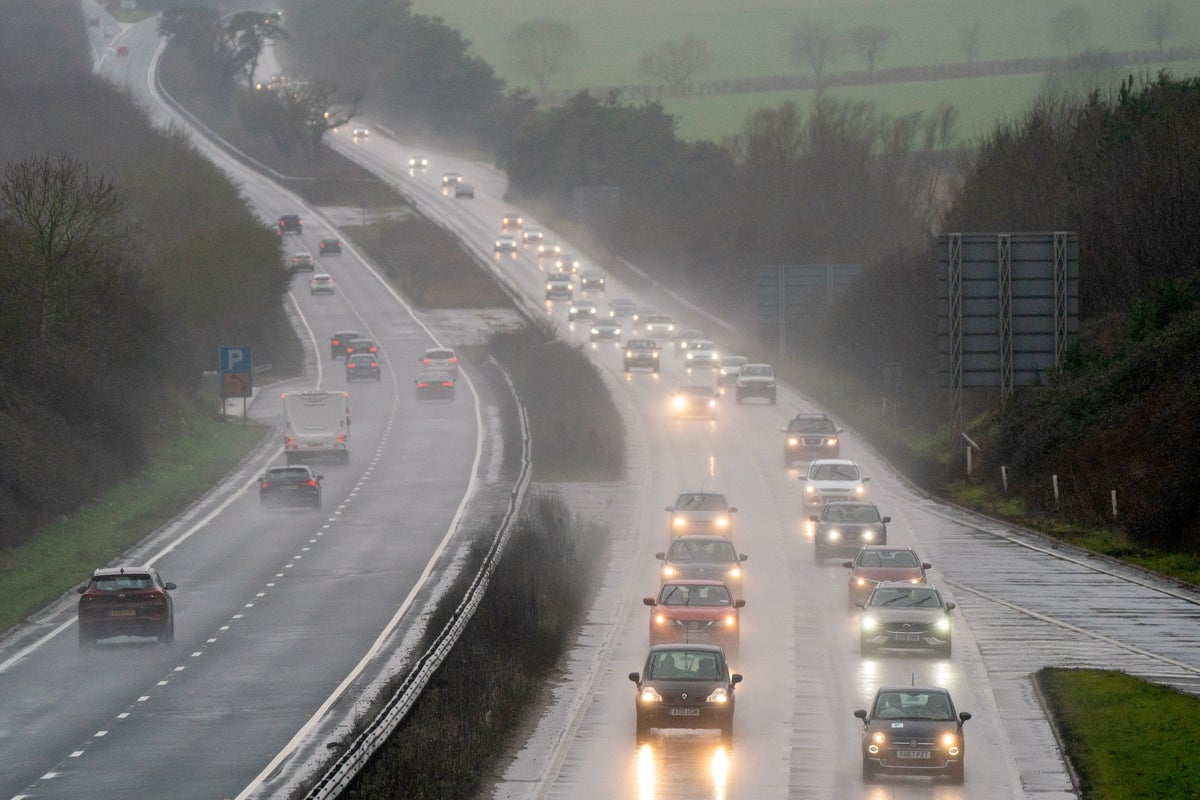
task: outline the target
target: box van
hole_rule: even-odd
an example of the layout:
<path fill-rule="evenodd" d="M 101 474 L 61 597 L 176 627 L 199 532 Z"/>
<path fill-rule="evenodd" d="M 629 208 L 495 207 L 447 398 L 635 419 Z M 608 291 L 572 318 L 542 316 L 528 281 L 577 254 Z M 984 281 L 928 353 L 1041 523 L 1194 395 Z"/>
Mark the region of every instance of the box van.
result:
<path fill-rule="evenodd" d="M 323 458 L 332 458 L 344 464 L 349 461 L 349 431 L 350 419 L 347 392 L 308 391 L 282 394 L 286 420 L 284 438 L 286 464 L 291 464 Z"/>

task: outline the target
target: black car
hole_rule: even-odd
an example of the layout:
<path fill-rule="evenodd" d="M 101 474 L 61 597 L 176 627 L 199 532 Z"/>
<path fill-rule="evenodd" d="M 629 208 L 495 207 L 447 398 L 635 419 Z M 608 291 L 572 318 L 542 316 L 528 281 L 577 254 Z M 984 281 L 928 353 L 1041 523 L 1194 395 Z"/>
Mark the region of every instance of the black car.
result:
<path fill-rule="evenodd" d="M 381 370 L 379 361 L 377 356 L 371 353 L 360 353 L 349 356 L 346 363 L 346 381 L 373 379 L 377 382 L 381 381 Z"/>
<path fill-rule="evenodd" d="M 280 234 L 287 233 L 291 233 L 302 234 L 302 222 L 301 217 L 297 214 L 285 214 L 280 217 L 278 224 Z"/>
<path fill-rule="evenodd" d="M 349 357 L 358 354 L 366 353 L 372 355 L 377 355 L 378 351 L 378 346 L 372 339 L 360 336 L 349 339 L 346 343 L 344 356 Z"/>
<path fill-rule="evenodd" d="M 346 357 L 346 348 L 351 340 L 358 339 L 362 337 L 361 333 L 356 330 L 344 330 L 335 332 L 330 338 L 331 358 Z"/>
<path fill-rule="evenodd" d="M 813 524 L 814 560 L 819 563 L 830 555 L 855 556 L 863 545 L 881 545 L 887 543 L 887 524 L 891 521 L 890 517 L 881 516 L 876 506 L 872 503 L 846 502 L 831 502 L 823 506 L 820 514 L 808 517 Z"/>
<path fill-rule="evenodd" d="M 173 583 L 165 582 L 156 570 L 146 565 L 95 569 L 87 583 L 76 590 L 81 595 L 77 609 L 79 645 L 85 647 L 93 645 L 97 640 L 117 636 L 156 637 L 161 644 L 174 641 L 173 601 L 170 592 L 178 587 Z"/>
<path fill-rule="evenodd" d="M 866 656 L 879 648 L 898 649 L 926 649 L 944 657 L 950 657 L 952 650 L 952 635 L 950 615 L 957 604 L 945 600 L 937 588 L 929 584 L 914 584 L 910 582 L 890 581 L 877 584 L 867 601 L 856 604 L 863 610 L 860 619 L 860 654 Z"/>
<path fill-rule="evenodd" d="M 460 199 L 473 199 L 475 195 L 475 191 L 473 185 L 466 183 L 459 183 L 454 186 L 454 197 Z"/>
<path fill-rule="evenodd" d="M 624 357 L 624 371 L 629 372 L 634 367 L 651 369 L 654 373 L 660 372 L 660 348 L 656 341 L 651 339 L 633 339 L 626 342 Z"/>
<path fill-rule="evenodd" d="M 439 400 L 453 401 L 455 397 L 455 378 L 448 372 L 428 371 L 423 373 L 414 381 L 416 388 L 416 399 L 420 401 Z"/>
<path fill-rule="evenodd" d="M 307 507 L 320 510 L 322 503 L 320 482 L 324 477 L 315 473 L 310 466 L 298 464 L 271 468 L 259 480 L 259 493 L 260 505 L 268 508 L 291 507 Z"/>
<path fill-rule="evenodd" d="M 652 728 L 682 728 L 695 729 L 718 728 L 725 739 L 732 736 L 735 702 L 735 686 L 742 681 L 742 675 L 730 672 L 723 649 L 719 646 L 696 644 L 664 644 L 651 647 L 641 673 L 630 672 L 628 678 L 638 686 L 635 701 L 637 738 L 644 739 Z"/>
<path fill-rule="evenodd" d="M 677 537 L 671 543 L 667 551 L 656 553 L 656 558 L 662 562 L 660 570 L 660 583 L 671 579 L 687 579 L 723 581 L 739 598 L 742 594 L 743 580 L 743 563 L 748 559 L 747 555 L 738 553 L 729 538 L 720 535 L 690 534 Z"/>
<path fill-rule="evenodd" d="M 780 430 L 784 434 L 783 459 L 786 467 L 798 460 L 808 460 L 840 457 L 840 442 L 839 435 L 842 431 L 824 414 L 807 414 L 801 413 L 792 418 L 786 427 Z"/>
<path fill-rule="evenodd" d="M 342 244 L 339 238 L 327 238 L 321 239 L 319 243 L 319 252 L 321 256 L 340 255 L 342 251 Z"/>
<path fill-rule="evenodd" d="M 947 689 L 932 687 L 904 686 L 878 688 L 870 710 L 858 709 L 853 715 L 862 721 L 862 776 L 864 781 L 874 780 L 879 772 L 892 772 L 904 774 L 942 774 L 958 785 L 964 781 L 965 744 L 962 725 L 973 716 L 968 712 L 957 712 Z"/>

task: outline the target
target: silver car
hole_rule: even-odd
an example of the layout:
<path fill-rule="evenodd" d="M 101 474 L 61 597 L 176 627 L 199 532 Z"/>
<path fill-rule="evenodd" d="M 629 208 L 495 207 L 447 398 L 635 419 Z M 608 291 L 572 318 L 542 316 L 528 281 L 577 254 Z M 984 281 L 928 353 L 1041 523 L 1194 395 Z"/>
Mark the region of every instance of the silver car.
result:
<path fill-rule="evenodd" d="M 455 352 L 452 348 L 428 348 L 419 360 L 424 371 L 447 373 L 453 379 L 457 380 L 459 373 L 458 362 Z"/>

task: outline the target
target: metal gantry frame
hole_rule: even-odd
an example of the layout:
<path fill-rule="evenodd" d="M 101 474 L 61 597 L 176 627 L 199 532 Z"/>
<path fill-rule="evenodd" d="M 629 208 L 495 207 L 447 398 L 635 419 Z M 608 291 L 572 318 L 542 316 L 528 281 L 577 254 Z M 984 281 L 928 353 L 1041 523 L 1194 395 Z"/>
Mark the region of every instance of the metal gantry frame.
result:
<path fill-rule="evenodd" d="M 998 302 L 998 326 L 1000 357 L 1000 385 L 1001 403 L 1006 402 L 1014 391 L 1014 376 L 1012 326 L 1012 285 L 1011 238 L 1009 234 L 998 234 L 996 242 L 997 252 Z"/>
<path fill-rule="evenodd" d="M 951 234 L 948 238 L 948 301 L 950 380 L 953 396 L 952 401 L 954 430 L 961 431 L 963 424 L 963 322 L 962 295 L 962 234 Z"/>
<path fill-rule="evenodd" d="M 1056 370 L 1062 370 L 1068 344 L 1068 244 L 1071 233 L 1063 232 L 1055 232 L 1053 243 L 1054 339 L 1054 361 Z"/>

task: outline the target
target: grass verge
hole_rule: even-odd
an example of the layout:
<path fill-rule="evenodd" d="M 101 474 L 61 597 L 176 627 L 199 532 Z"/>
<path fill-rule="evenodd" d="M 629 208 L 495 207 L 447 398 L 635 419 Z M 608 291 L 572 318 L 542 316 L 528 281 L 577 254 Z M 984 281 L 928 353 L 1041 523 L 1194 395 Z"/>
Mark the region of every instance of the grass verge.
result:
<path fill-rule="evenodd" d="M 1082 796 L 1088 800 L 1153 800 L 1200 797 L 1200 767 L 1195 757 L 1195 743 L 1200 737 L 1200 699 L 1114 671 L 1046 668 L 1036 676 L 1070 761 L 1078 774 Z"/>
<path fill-rule="evenodd" d="M 400 727 L 347 789 L 347 796 L 365 800 L 401 797 L 409 799 L 474 797 L 492 773 L 497 759 L 510 748 L 510 739 L 566 649 L 582 617 L 597 577 L 592 568 L 602 562 L 606 534 L 572 516 L 562 500 L 553 496 L 531 495 L 481 604 L 458 643 Z M 461 597 L 487 549 L 492 533 L 483 532 L 472 547 L 472 557 L 448 600 Z"/>
<path fill-rule="evenodd" d="M 106 564 L 181 512 L 223 477 L 260 442 L 266 431 L 261 425 L 223 424 L 217 416 L 193 405 L 186 409 L 186 426 L 163 437 L 152 446 L 146 466 L 137 476 L 123 481 L 94 498 L 74 514 L 48 526 L 32 542 L 0 554 L 0 631 L 9 629 L 35 610 L 43 607 L 80 582 L 95 568 Z"/>

